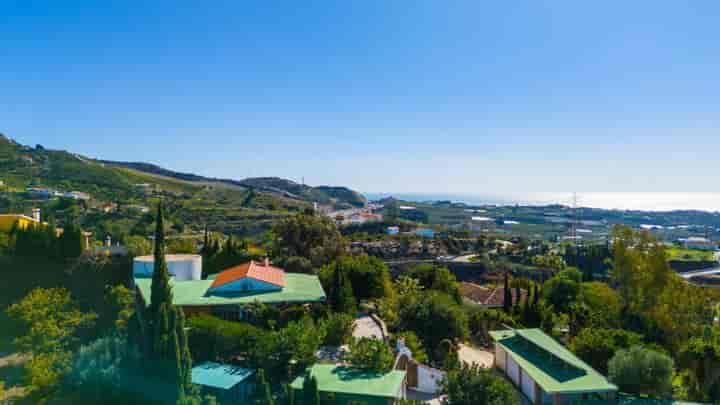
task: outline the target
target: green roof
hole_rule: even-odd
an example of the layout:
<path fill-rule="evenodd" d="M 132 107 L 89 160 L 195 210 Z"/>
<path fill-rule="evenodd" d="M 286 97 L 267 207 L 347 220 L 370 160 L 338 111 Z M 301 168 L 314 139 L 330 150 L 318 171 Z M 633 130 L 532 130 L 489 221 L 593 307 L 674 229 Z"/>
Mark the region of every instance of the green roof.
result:
<path fill-rule="evenodd" d="M 579 400 L 574 402 L 573 405 L 702 405 L 702 403 L 671 400 L 667 400 L 635 397 L 630 396 L 620 395 L 618 400 Z"/>
<path fill-rule="evenodd" d="M 406 374 L 405 372 L 396 370 L 383 374 L 359 370 L 344 366 L 317 364 L 308 370 L 310 375 L 315 377 L 318 382 L 318 390 L 321 392 L 330 392 L 334 393 L 389 398 L 396 398 L 401 391 Z M 294 380 L 290 387 L 296 390 L 302 390 L 305 376 L 301 376 Z"/>
<path fill-rule="evenodd" d="M 191 373 L 191 383 L 226 390 L 230 389 L 249 378 L 251 376 L 255 374 L 255 370 L 228 365 L 210 362 L 206 362 L 192 368 Z"/>
<path fill-rule="evenodd" d="M 171 280 L 173 292 L 173 304 L 180 306 L 212 306 L 246 304 L 256 302 L 268 304 L 285 303 L 322 302 L 327 298 L 317 276 L 313 275 L 294 273 L 285 273 L 285 286 L 281 291 L 237 293 L 233 294 L 222 293 L 207 293 L 213 281 L 212 279 L 202 280 L 180 281 Z M 135 282 L 145 302 L 149 305 L 150 299 L 152 278 L 135 278 Z"/>
<path fill-rule="evenodd" d="M 539 329 L 525 329 L 521 330 L 493 331 L 490 333 L 496 344 L 501 346 L 536 383 L 547 393 L 576 393 L 617 391 L 617 387 L 609 382 L 606 378 L 584 362 L 578 358 L 562 345 Z"/>

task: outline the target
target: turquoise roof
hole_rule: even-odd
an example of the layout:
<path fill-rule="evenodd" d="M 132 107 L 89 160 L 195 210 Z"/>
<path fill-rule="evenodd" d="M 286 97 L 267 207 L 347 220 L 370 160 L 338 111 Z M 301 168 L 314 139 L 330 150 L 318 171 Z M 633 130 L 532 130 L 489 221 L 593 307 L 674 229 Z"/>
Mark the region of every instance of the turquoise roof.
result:
<path fill-rule="evenodd" d="M 243 368 L 235 366 L 210 362 L 206 362 L 192 368 L 192 375 L 191 382 L 194 384 L 226 390 L 230 389 L 254 375 L 255 370 Z"/>

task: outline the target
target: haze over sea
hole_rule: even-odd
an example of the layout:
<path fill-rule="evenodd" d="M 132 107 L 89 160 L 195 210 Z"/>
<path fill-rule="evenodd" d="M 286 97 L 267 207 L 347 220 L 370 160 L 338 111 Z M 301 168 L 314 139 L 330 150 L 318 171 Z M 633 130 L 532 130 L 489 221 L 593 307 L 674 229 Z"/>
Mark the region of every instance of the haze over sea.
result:
<path fill-rule="evenodd" d="M 586 192 L 577 194 L 578 206 L 585 207 L 624 210 L 659 211 L 688 210 L 698 210 L 714 212 L 720 212 L 720 193 L 702 192 Z M 375 200 L 391 196 L 399 199 L 416 202 L 450 200 L 454 202 L 463 202 L 468 204 L 483 205 L 489 204 L 500 205 L 543 205 L 556 204 L 573 205 L 573 192 L 541 192 L 496 194 L 488 193 L 477 194 L 465 193 L 384 193 L 364 193 L 369 200 Z"/>

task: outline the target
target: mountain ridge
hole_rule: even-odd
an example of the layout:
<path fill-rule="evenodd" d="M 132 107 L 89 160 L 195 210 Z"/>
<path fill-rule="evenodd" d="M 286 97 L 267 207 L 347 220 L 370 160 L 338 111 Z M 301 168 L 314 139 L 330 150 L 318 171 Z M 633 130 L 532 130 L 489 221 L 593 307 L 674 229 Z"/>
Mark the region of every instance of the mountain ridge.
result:
<path fill-rule="evenodd" d="M 113 192 L 128 193 L 135 184 L 143 181 L 143 174 L 161 180 L 165 185 L 174 181 L 187 186 L 221 185 L 243 190 L 251 190 L 305 202 L 342 207 L 361 207 L 367 202 L 363 195 L 349 188 L 340 186 L 309 186 L 278 177 L 261 177 L 241 179 L 218 178 L 171 170 L 153 163 L 141 162 L 117 161 L 86 157 L 69 151 L 47 149 L 40 145 L 33 147 L 21 144 L 4 134 L 0 133 L 0 167 L 5 173 L 5 183 L 21 188 L 33 185 L 74 187 L 80 190 L 102 195 L 107 187 Z"/>

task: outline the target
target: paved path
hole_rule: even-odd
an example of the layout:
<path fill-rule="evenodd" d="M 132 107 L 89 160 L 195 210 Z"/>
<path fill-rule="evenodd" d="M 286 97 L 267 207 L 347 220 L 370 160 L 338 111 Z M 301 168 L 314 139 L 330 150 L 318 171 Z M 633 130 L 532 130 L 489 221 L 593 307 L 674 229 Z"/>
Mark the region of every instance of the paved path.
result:
<path fill-rule="evenodd" d="M 463 344 L 461 344 L 458 351 L 458 356 L 460 360 L 466 363 L 471 364 L 476 364 L 484 368 L 492 368 L 494 361 L 494 354 L 491 352 L 470 346 Z"/>
<path fill-rule="evenodd" d="M 355 319 L 354 326 L 353 337 L 357 338 L 368 337 L 375 338 L 383 341 L 383 334 L 382 330 L 378 324 L 368 315 L 364 315 Z"/>
<path fill-rule="evenodd" d="M 474 254 L 467 254 L 469 255 L 458 256 L 451 260 L 452 262 L 461 263 L 470 263 L 472 258 L 476 257 L 478 255 Z"/>
<path fill-rule="evenodd" d="M 421 401 L 427 404 L 436 405 L 441 405 L 442 403 L 443 396 L 435 394 L 436 395 L 430 394 L 422 393 L 409 388 L 406 395 L 408 400 L 412 400 Z"/>

